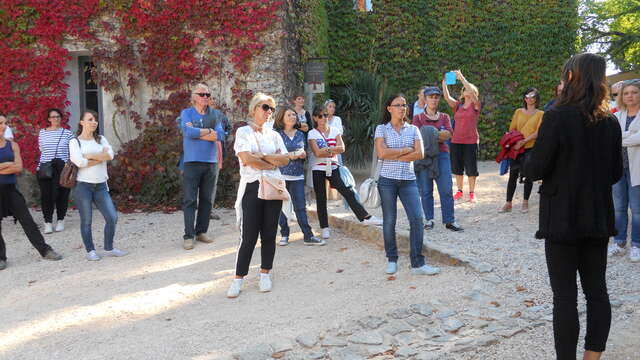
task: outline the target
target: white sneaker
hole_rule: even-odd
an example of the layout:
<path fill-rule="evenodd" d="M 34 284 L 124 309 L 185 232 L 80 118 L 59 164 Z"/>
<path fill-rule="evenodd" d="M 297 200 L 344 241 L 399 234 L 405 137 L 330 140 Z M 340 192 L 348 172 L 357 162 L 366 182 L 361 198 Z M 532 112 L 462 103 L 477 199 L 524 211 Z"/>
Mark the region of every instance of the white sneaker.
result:
<path fill-rule="evenodd" d="M 234 279 L 227 292 L 227 297 L 230 298 L 235 298 L 239 296 L 243 282 L 243 279 Z"/>
<path fill-rule="evenodd" d="M 56 224 L 55 230 L 56 232 L 60 232 L 64 230 L 65 226 L 64 225 L 64 220 L 58 220 Z"/>
<path fill-rule="evenodd" d="M 44 233 L 47 234 L 51 234 L 53 232 L 53 228 L 52 223 L 44 223 Z"/>
<path fill-rule="evenodd" d="M 383 220 L 375 216 L 371 216 L 370 218 L 363 220 L 363 224 L 369 225 L 382 226 L 383 224 Z"/>
<path fill-rule="evenodd" d="M 93 250 L 89 252 L 88 252 L 86 256 L 87 260 L 92 261 L 98 261 L 102 258 L 95 252 L 97 251 Z"/>
<path fill-rule="evenodd" d="M 267 273 L 260 273 L 259 287 L 259 291 L 262 292 L 267 292 L 271 291 L 272 287 L 272 285 L 271 274 Z"/>
<path fill-rule="evenodd" d="M 630 261 L 635 262 L 636 262 L 640 261 L 640 247 L 632 246 L 631 245 L 630 254 Z"/>
<path fill-rule="evenodd" d="M 122 257 L 127 255 L 129 253 L 126 251 L 115 248 L 112 249 L 112 250 L 104 252 L 104 256 L 118 257 Z"/>
<path fill-rule="evenodd" d="M 621 247 L 615 242 L 612 242 L 608 247 L 608 255 L 611 256 L 621 256 L 625 254 L 627 248 Z"/>
<path fill-rule="evenodd" d="M 282 236 L 280 241 L 279 244 L 281 246 L 285 246 L 289 244 L 288 239 L 288 237 L 286 236 Z"/>
<path fill-rule="evenodd" d="M 322 238 L 325 239 L 329 239 L 330 237 L 330 228 L 323 228 L 322 231 Z"/>

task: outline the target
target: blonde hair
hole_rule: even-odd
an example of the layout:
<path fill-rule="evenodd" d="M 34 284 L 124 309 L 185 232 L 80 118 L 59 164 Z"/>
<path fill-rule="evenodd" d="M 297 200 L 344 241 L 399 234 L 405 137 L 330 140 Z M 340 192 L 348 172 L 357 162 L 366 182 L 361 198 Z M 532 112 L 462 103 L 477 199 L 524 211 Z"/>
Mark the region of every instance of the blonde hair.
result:
<path fill-rule="evenodd" d="M 258 105 L 262 103 L 268 103 L 274 108 L 276 107 L 276 103 L 273 97 L 270 96 L 260 92 L 254 95 L 249 104 L 248 111 L 249 116 L 253 117 L 255 113 L 255 110 Z"/>
<path fill-rule="evenodd" d="M 461 93 L 460 100 L 463 100 L 464 98 L 464 94 L 465 90 L 469 90 L 470 91 L 474 94 L 477 99 L 479 99 L 479 91 L 477 87 L 473 84 L 469 83 L 466 83 L 468 84 L 462 87 Z"/>
<path fill-rule="evenodd" d="M 203 83 L 198 83 L 194 85 L 191 92 L 191 100 L 192 104 L 195 104 L 195 94 L 196 90 L 200 89 L 204 89 L 207 90 L 208 93 L 211 93 L 211 91 L 207 84 Z"/>
<path fill-rule="evenodd" d="M 626 110 L 627 107 L 625 103 L 624 105 L 623 99 L 623 95 L 624 89 L 630 86 L 633 86 L 640 90 L 640 79 L 632 79 L 634 80 L 630 80 L 623 82 L 618 91 L 618 95 L 616 98 L 616 104 L 618 109 L 621 110 Z"/>

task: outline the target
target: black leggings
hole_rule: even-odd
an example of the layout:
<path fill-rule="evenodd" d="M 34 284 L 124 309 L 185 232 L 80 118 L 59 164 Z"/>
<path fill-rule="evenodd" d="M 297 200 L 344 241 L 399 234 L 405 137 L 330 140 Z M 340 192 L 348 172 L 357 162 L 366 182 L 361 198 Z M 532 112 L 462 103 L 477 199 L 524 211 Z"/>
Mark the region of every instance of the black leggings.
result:
<path fill-rule="evenodd" d="M 242 209 L 241 241 L 236 260 L 236 276 L 247 276 L 253 252 L 259 235 L 261 239 L 261 269 L 269 270 L 272 269 L 275 254 L 276 246 L 275 242 L 277 234 L 278 222 L 282 206 L 282 201 L 278 200 L 263 200 L 258 198 L 259 181 L 247 184 L 241 205 Z"/>
<path fill-rule="evenodd" d="M 515 168 L 511 167 L 509 172 L 509 176 L 507 188 L 507 202 L 511 202 L 513 199 L 517 185 L 518 179 L 520 175 L 520 167 Z M 524 200 L 529 200 L 532 190 L 533 186 L 533 182 L 529 180 L 525 179 L 524 182 Z"/>
<path fill-rule="evenodd" d="M 580 274 L 582 289 L 585 295 L 587 304 L 587 324 L 585 342 L 585 350 L 597 352 L 604 352 L 611 322 L 611 311 L 606 282 L 607 248 L 607 238 L 579 239 L 577 245 L 565 244 L 546 240 L 545 245 L 547 263 L 553 295 L 553 323 L 555 347 L 558 360 L 570 359 L 575 360 L 580 326 L 577 305 L 577 294 L 576 271 Z"/>
<path fill-rule="evenodd" d="M 0 185 L 0 214 L 6 214 L 4 207 L 8 207 L 12 214 L 20 223 L 27 237 L 33 246 L 43 258 L 51 247 L 45 243 L 44 239 L 32 217 L 29 211 L 24 198 L 20 192 L 16 188 L 15 184 L 8 184 L 6 185 Z M 6 261 L 6 249 L 4 240 L 1 234 L 1 226 L 0 229 L 0 260 Z"/>
<path fill-rule="evenodd" d="M 52 163 L 53 165 L 53 177 L 50 179 L 38 179 L 41 195 L 41 205 L 45 223 L 52 223 L 54 210 L 55 208 L 57 215 L 57 220 L 62 220 L 65 218 L 68 206 L 70 189 L 63 187 L 59 185 L 59 178 L 65 164 L 63 160 L 59 159 L 54 159 Z"/>
<path fill-rule="evenodd" d="M 357 200 L 353 191 L 345 186 L 340 176 L 339 169 L 333 169 L 331 177 L 326 178 L 326 171 L 314 170 L 312 171 L 313 177 L 313 185 L 316 198 L 316 204 L 320 226 L 322 228 L 328 228 L 327 197 L 325 183 L 325 179 L 329 179 L 331 187 L 335 188 L 346 200 L 349 206 L 359 220 L 362 221 L 370 216 L 364 208 Z"/>

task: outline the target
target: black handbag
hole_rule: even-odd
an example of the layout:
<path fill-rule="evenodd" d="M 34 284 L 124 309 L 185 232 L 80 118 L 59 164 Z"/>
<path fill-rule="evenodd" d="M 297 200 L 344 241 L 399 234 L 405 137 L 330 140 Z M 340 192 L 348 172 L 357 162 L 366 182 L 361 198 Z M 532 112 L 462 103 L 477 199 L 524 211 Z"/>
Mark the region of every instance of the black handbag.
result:
<path fill-rule="evenodd" d="M 62 131 L 57 144 L 56 146 L 56 150 L 53 158 L 51 161 L 40 163 L 37 172 L 37 178 L 40 180 L 49 180 L 53 178 L 53 161 L 56 157 L 59 144 L 64 133 L 64 129 L 61 129 Z"/>

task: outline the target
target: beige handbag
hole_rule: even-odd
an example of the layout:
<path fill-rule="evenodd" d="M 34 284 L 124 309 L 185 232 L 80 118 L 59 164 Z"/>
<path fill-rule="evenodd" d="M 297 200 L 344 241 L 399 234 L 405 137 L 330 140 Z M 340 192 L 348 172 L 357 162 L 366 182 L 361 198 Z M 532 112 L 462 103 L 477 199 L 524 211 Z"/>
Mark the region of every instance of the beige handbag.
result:
<path fill-rule="evenodd" d="M 261 175 L 259 181 L 258 198 L 264 200 L 279 200 L 286 201 L 290 200 L 290 196 L 286 188 L 286 184 L 285 180 L 271 176 L 265 175 Z M 254 129 L 254 137 L 259 151 L 262 152 L 259 142 Z"/>

